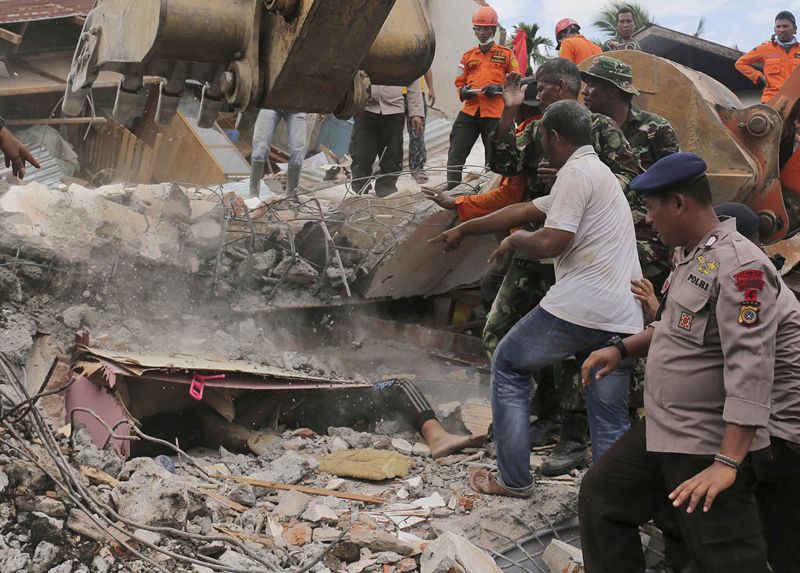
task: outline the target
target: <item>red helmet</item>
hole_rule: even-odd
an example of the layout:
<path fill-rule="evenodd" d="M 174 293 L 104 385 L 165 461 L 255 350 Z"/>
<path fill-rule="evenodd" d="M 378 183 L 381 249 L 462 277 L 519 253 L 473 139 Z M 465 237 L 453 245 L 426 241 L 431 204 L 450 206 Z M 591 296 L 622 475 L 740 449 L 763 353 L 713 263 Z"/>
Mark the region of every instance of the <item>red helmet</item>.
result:
<path fill-rule="evenodd" d="M 580 25 L 573 19 L 569 18 L 566 18 L 559 20 L 555 27 L 555 36 L 557 41 L 561 32 L 562 32 L 568 28 L 573 26 L 580 30 Z"/>
<path fill-rule="evenodd" d="M 498 14 L 492 7 L 483 5 L 479 7 L 474 13 L 472 21 L 474 26 L 498 27 Z"/>

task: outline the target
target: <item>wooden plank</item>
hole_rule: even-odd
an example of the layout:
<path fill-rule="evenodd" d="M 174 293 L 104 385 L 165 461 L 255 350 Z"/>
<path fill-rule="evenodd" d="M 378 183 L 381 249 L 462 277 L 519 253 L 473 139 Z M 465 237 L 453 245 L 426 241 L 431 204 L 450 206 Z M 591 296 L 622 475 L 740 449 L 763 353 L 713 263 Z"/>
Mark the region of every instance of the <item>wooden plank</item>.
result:
<path fill-rule="evenodd" d="M 135 136 L 126 129 L 123 128 L 122 139 L 122 145 L 120 159 L 117 166 L 121 178 L 126 181 L 130 179 L 130 175 L 133 158 L 135 142 Z"/>
<path fill-rule="evenodd" d="M 223 479 L 265 488 L 278 490 L 295 491 L 312 495 L 316 495 L 350 500 L 379 505 L 385 504 L 385 500 L 381 497 L 364 495 L 345 492 L 341 492 L 319 488 L 259 480 L 242 476 L 228 476 L 218 474 L 211 476 L 218 479 Z"/>
<path fill-rule="evenodd" d="M 240 513 L 246 512 L 247 508 L 240 504 L 222 495 L 215 491 L 211 490 L 192 488 L 196 491 L 207 496 L 221 504 Z"/>
<path fill-rule="evenodd" d="M 21 44 L 23 39 L 23 36 L 15 33 L 5 28 L 0 27 L 0 39 L 1 39 L 14 45 L 17 46 Z"/>

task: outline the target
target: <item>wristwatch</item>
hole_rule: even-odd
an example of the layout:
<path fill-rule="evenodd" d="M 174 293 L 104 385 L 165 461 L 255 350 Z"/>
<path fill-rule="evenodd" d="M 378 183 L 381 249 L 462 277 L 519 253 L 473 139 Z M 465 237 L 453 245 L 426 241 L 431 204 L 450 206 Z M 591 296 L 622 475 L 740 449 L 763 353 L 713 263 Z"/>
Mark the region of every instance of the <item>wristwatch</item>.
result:
<path fill-rule="evenodd" d="M 622 359 L 624 359 L 628 356 L 628 352 L 624 344 L 623 340 L 620 336 L 616 335 L 609 339 L 606 345 L 608 347 L 612 346 L 616 347 L 620 354 Z"/>

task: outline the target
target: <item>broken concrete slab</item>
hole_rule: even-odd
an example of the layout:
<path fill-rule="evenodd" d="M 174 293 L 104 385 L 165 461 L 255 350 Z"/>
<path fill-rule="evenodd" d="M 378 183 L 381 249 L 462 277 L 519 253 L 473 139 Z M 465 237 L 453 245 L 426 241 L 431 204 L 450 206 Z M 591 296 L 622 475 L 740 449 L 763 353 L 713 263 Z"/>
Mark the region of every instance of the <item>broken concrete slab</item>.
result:
<path fill-rule="evenodd" d="M 273 513 L 274 516 L 281 517 L 297 517 L 304 512 L 310 501 L 311 497 L 303 493 L 295 491 L 288 491 L 282 495 L 278 504 Z"/>
<path fill-rule="evenodd" d="M 314 523 L 326 523 L 330 524 L 338 522 L 339 518 L 336 512 L 332 509 L 320 503 L 315 503 L 309 506 L 303 513 L 301 517 L 303 520 Z"/>
<path fill-rule="evenodd" d="M 320 463 L 319 471 L 330 473 L 342 477 L 351 477 L 376 481 L 407 476 L 411 465 L 411 458 L 396 453 L 371 449 L 360 449 L 335 452 L 324 457 Z"/>
<path fill-rule="evenodd" d="M 552 573 L 584 573 L 582 551 L 574 546 L 556 539 L 553 539 L 550 543 L 542 555 L 542 559 L 549 568 Z"/>
<path fill-rule="evenodd" d="M 188 488 L 167 471 L 148 459 L 144 464 L 131 475 L 128 481 L 121 482 L 111 491 L 111 497 L 119 513 L 132 521 L 147 525 L 160 525 L 176 527 L 184 527 L 190 512 L 190 501 Z"/>
<path fill-rule="evenodd" d="M 450 573 L 454 571 L 461 573 L 502 573 L 502 571 L 488 554 L 477 547 L 464 537 L 448 531 L 428 545 L 421 556 L 421 573 Z"/>
<path fill-rule="evenodd" d="M 375 530 L 359 530 L 348 533 L 348 539 L 357 545 L 368 549 L 374 552 L 393 552 L 405 557 L 411 556 L 417 554 L 417 548 L 413 545 L 400 540 L 397 535 L 385 531 Z"/>

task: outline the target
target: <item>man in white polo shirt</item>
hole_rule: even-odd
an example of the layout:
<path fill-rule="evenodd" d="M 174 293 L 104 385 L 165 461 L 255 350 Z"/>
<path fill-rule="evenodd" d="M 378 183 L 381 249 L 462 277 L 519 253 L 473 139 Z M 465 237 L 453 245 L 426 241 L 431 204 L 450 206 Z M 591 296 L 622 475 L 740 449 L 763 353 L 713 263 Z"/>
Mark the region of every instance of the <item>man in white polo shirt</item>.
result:
<path fill-rule="evenodd" d="M 631 210 L 615 176 L 599 159 L 591 144 L 591 114 L 582 104 L 571 100 L 551 104 L 542 120 L 543 146 L 551 165 L 561 169 L 549 195 L 528 203 L 511 206 L 479 219 L 466 222 L 434 239 L 449 249 L 457 246 L 463 236 L 510 229 L 531 222 L 545 222 L 537 232 L 518 231 L 507 237 L 491 257 L 494 261 L 514 249 L 525 251 L 534 260 L 554 258 L 556 281 L 539 305 L 518 322 L 499 344 L 492 361 L 492 389 L 493 425 L 499 472 L 493 475 L 484 470 L 473 471 L 471 482 L 476 490 L 487 493 L 527 497 L 532 493 L 533 481 L 529 466 L 530 442 L 529 419 L 530 381 L 534 372 L 573 355 L 581 362 L 595 349 L 612 344 L 622 345 L 620 335 L 635 334 L 643 329 L 642 308 L 630 291 L 630 281 L 641 277 Z M 587 387 L 587 407 L 594 460 L 598 459 L 629 428 L 628 391 L 633 361 L 614 373 L 617 377 L 605 388 L 595 385 Z"/>

